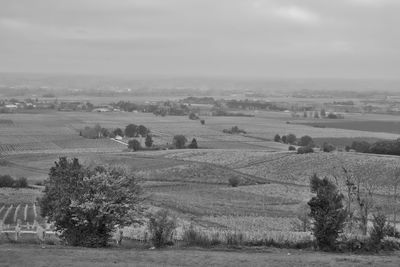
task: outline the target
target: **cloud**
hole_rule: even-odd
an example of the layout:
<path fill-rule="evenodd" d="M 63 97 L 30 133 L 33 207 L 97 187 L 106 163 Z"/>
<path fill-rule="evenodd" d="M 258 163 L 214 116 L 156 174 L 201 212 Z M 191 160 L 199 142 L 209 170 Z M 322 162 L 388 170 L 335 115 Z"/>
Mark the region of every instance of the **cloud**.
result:
<path fill-rule="evenodd" d="M 279 7 L 274 10 L 274 13 L 279 17 L 290 20 L 294 22 L 307 23 L 315 23 L 319 21 L 319 17 L 316 13 L 312 12 L 311 11 L 301 7 L 292 5 L 293 6 L 285 6 Z"/>

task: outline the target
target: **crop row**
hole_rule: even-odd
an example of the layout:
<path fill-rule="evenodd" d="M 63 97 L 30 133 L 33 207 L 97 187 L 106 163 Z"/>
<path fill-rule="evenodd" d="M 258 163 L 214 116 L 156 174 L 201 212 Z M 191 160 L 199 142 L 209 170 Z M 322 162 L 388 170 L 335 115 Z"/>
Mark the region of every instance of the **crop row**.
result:
<path fill-rule="evenodd" d="M 23 224 L 26 223 L 33 224 L 35 220 L 41 219 L 40 218 L 38 208 L 35 204 L 14 204 L 16 205 L 10 204 L 12 205 L 0 205 L 0 220 L 5 224 L 11 225 L 16 223 L 19 222 Z"/>

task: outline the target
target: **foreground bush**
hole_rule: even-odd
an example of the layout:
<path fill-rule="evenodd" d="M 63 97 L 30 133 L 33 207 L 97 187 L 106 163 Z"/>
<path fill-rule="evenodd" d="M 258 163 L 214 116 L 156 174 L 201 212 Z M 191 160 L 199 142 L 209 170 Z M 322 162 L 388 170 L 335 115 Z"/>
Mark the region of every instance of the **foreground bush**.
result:
<path fill-rule="evenodd" d="M 76 246 L 98 247 L 102 246 L 106 246 L 116 225 L 129 225 L 136 219 L 141 210 L 141 205 L 140 188 L 135 178 L 122 168 L 98 166 L 93 168 L 89 168 L 80 164 L 77 158 L 72 160 L 62 157 L 50 170 L 49 176 L 45 183 L 44 195 L 40 200 L 41 216 L 46 217 L 48 222 L 54 222 L 56 230 L 60 232 L 60 238 L 69 245 Z"/>
<path fill-rule="evenodd" d="M 155 214 L 150 217 L 148 227 L 151 234 L 151 241 L 154 247 L 158 248 L 163 247 L 167 245 L 172 244 L 172 238 L 173 232 L 176 227 L 176 223 L 175 219 L 170 216 L 168 210 L 160 210 Z"/>

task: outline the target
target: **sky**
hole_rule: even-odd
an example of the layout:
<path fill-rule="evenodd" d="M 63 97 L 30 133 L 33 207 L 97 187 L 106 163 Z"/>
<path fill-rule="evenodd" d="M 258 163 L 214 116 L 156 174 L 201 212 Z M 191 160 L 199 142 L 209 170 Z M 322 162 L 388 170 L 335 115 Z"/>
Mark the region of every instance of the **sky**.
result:
<path fill-rule="evenodd" d="M 400 0 L 180 0 L 0 0 L 0 72 L 64 73 L 110 75 L 195 77 L 294 78 L 360 78 L 397 79 L 400 71 Z"/>

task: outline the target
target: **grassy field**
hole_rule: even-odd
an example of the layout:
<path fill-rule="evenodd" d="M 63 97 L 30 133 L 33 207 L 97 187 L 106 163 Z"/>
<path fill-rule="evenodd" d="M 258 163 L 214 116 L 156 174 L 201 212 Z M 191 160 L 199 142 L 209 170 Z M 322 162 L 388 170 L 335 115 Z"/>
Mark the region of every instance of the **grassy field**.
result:
<path fill-rule="evenodd" d="M 400 255 L 397 253 L 385 255 L 355 255 L 320 253 L 321 252 L 295 250 L 277 249 L 237 250 L 213 251 L 197 249 L 169 249 L 158 251 L 151 250 L 101 249 L 71 248 L 67 247 L 49 246 L 42 248 L 36 245 L 14 245 L 4 244 L 0 246 L 0 266 L 80 266 L 84 267 L 97 266 L 230 266 L 277 266 L 281 267 L 290 266 L 341 266 L 345 267 L 350 266 L 398 266 L 400 259 Z"/>

